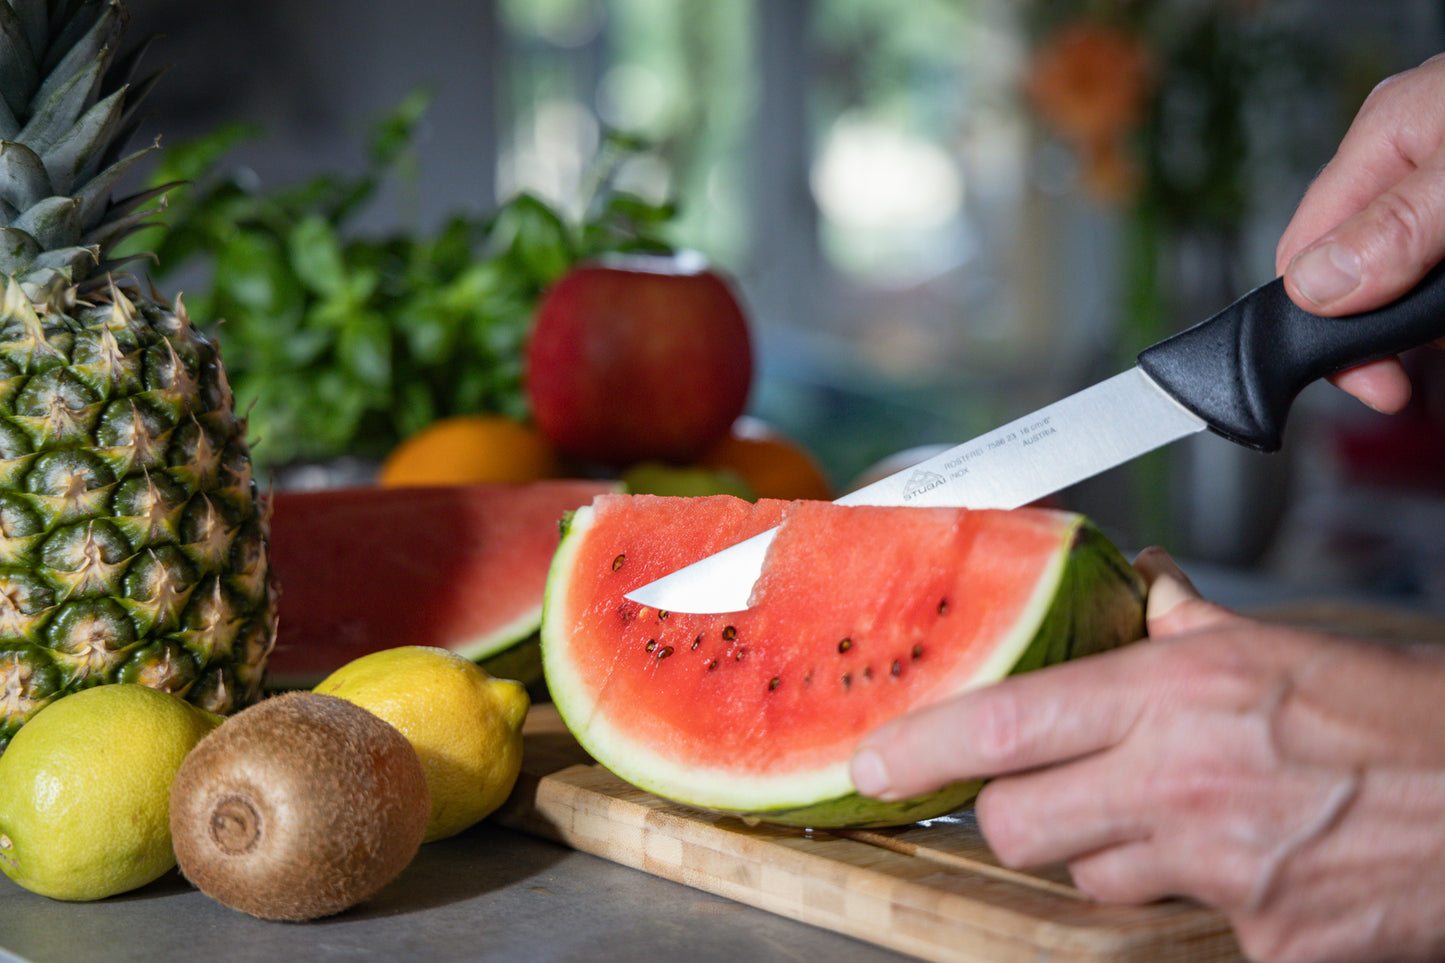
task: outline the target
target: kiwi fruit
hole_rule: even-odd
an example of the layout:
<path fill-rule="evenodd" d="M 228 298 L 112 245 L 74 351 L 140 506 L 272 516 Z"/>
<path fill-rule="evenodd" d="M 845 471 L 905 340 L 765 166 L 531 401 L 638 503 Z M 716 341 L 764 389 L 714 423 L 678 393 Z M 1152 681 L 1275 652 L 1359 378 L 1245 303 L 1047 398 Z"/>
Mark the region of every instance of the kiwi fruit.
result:
<path fill-rule="evenodd" d="M 427 826 L 430 804 L 424 770 L 410 742 L 390 724 L 347 700 L 308 692 L 290 692 L 264 700 L 232 716 L 205 737 L 185 758 L 171 787 L 170 819 L 177 862 L 185 877 L 203 892 L 231 908 L 268 920 L 302 921 L 335 914 L 369 898 L 400 874 L 417 853 Z"/>

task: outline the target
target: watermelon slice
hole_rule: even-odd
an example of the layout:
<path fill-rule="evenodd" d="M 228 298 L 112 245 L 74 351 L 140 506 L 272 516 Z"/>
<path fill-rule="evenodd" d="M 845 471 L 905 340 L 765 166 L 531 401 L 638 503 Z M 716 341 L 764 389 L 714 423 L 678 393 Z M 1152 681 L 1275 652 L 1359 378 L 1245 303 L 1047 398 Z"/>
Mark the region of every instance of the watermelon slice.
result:
<path fill-rule="evenodd" d="M 846 507 L 824 502 L 744 501 L 727 496 L 680 498 L 608 494 L 570 516 L 549 578 L 542 629 L 542 655 L 548 689 L 570 731 L 596 760 L 632 784 L 679 803 L 787 824 L 817 827 L 902 824 L 951 812 L 972 800 L 977 784 L 953 786 L 919 799 L 884 804 L 855 794 L 848 774 L 848 759 L 862 736 L 890 718 L 990 680 L 1134 640 L 1143 635 L 1143 581 L 1112 544 L 1082 516 L 1053 510 L 969 511 L 965 509 Z M 780 523 L 749 610 L 721 615 L 670 613 L 638 605 L 623 597 L 631 589 L 750 535 Z"/>
<path fill-rule="evenodd" d="M 363 487 L 314 491 L 279 491 L 272 494 L 271 562 L 280 584 L 278 637 L 267 668 L 272 687 L 310 687 L 349 661 L 373 651 L 404 645 L 441 645 L 482 663 L 492 674 L 529 683 L 541 680 L 535 644 L 548 568 L 559 541 L 559 525 L 565 513 L 616 487 L 614 483 L 579 480 L 552 480 L 520 485 L 494 484 L 416 488 Z"/>

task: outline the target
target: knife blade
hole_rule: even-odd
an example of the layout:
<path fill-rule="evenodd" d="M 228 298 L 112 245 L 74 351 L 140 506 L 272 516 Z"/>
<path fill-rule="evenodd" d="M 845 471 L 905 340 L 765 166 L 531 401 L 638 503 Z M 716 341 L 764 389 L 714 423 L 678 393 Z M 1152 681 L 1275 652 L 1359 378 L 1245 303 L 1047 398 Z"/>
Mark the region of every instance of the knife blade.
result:
<path fill-rule="evenodd" d="M 1209 319 L 1142 350 L 1136 366 L 835 500 L 840 504 L 1016 508 L 1205 428 L 1235 443 L 1266 452 L 1281 448 L 1286 419 L 1296 396 L 1310 382 L 1348 368 L 1445 337 L 1445 268 L 1442 264 L 1403 297 L 1378 310 L 1332 319 L 1308 313 L 1290 301 L 1279 278 L 1255 289 Z M 629 599 L 644 605 L 675 612 L 725 612 L 745 609 L 776 529 L 769 530 L 626 593 Z"/>

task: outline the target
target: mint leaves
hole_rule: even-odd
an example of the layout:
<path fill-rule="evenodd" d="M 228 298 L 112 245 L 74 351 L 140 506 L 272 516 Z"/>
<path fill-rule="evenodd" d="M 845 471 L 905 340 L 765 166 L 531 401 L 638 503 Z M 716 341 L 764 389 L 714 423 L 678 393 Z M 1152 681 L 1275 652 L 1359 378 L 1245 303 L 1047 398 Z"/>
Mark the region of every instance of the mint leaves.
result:
<path fill-rule="evenodd" d="M 464 412 L 501 412 L 524 420 L 528 415 L 521 385 L 522 354 L 538 297 L 574 263 L 612 252 L 666 252 L 664 233 L 676 213 L 672 204 L 654 204 L 612 186 L 617 169 L 646 145 L 616 134 L 607 136 L 595 160 L 597 188 L 584 217 L 570 221 L 540 197 L 520 193 L 486 216 L 456 215 L 432 233 L 398 230 L 383 236 L 362 236 L 350 226 L 363 208 L 406 162 L 427 97 L 417 92 L 378 122 L 372 134 L 368 166 L 357 176 L 322 173 L 300 184 L 258 190 L 223 172 L 224 157 L 238 145 L 260 137 L 256 128 L 230 124 L 199 140 L 166 149 L 152 185 L 183 181 L 191 185 L 172 192 L 152 275 L 161 287 L 181 273 L 206 277 L 200 289 L 183 292 L 190 315 L 201 326 L 214 326 L 240 411 L 247 413 L 255 458 L 264 468 L 345 455 L 378 459 L 404 437 L 439 417 Z"/>

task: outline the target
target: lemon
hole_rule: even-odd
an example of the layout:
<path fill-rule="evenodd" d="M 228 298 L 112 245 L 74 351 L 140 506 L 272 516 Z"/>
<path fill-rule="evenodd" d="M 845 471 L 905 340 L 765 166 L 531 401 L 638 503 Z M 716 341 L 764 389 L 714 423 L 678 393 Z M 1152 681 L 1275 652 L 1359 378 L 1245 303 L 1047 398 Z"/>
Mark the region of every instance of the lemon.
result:
<path fill-rule="evenodd" d="M 0 869 L 26 889 L 60 900 L 96 900 L 143 886 L 176 866 L 169 821 L 169 792 L 175 775 L 188 751 L 222 721 L 220 717 L 172 695 L 137 683 L 106 684 L 74 693 L 46 705 L 17 733 L 0 759 Z"/>
<path fill-rule="evenodd" d="M 534 427 L 501 415 L 475 414 L 442 418 L 403 440 L 384 460 L 378 475 L 378 483 L 387 487 L 449 485 L 483 483 L 526 483 L 563 474 L 559 456 L 550 443 Z"/>
<path fill-rule="evenodd" d="M 636 494 L 650 494 L 681 497 L 727 494 L 753 501 L 758 497 L 737 472 L 727 469 L 716 470 L 697 467 L 677 466 L 656 462 L 643 462 L 628 468 L 620 479 L 626 491 Z"/>
<path fill-rule="evenodd" d="M 522 761 L 522 727 L 530 702 L 525 687 L 517 681 L 494 678 L 467 658 L 440 647 L 406 646 L 371 653 L 341 667 L 316 686 L 315 692 L 344 698 L 374 713 L 403 733 L 415 748 L 426 774 L 432 809 L 424 841 L 431 841 L 457 834 L 489 815 L 503 803 L 515 784 Z"/>

